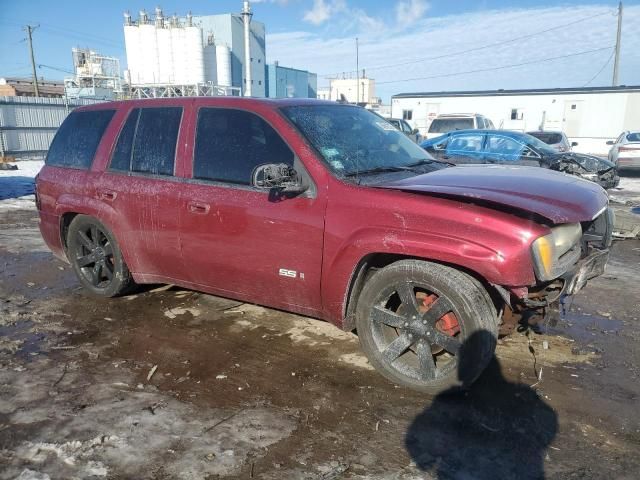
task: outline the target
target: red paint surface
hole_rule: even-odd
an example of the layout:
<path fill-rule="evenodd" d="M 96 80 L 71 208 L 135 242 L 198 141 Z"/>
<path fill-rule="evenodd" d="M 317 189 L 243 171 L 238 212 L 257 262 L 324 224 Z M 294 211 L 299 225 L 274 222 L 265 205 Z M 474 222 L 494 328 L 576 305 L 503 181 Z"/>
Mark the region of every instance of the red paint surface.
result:
<path fill-rule="evenodd" d="M 315 102 L 306 100 L 262 100 L 227 97 L 211 98 L 130 101 L 96 105 L 82 109 L 118 108 L 117 113 L 103 137 L 90 171 L 44 166 L 36 183 L 41 204 L 41 233 L 56 255 L 64 255 L 60 234 L 61 216 L 66 213 L 84 213 L 98 218 L 114 233 L 136 281 L 171 283 L 323 318 L 340 325 L 344 317 L 347 292 L 357 265 L 369 254 L 390 253 L 448 263 L 474 272 L 489 282 L 512 288 L 535 284 L 530 251 L 531 241 L 548 232 L 548 227 L 530 219 L 453 198 L 485 191 L 485 200 L 534 212 L 553 221 L 588 221 L 607 201 L 589 182 L 576 182 L 574 178 L 536 168 L 527 173 L 527 178 L 501 173 L 509 169 L 490 169 L 495 175 L 485 175 L 486 169 L 449 169 L 376 188 L 345 183 L 331 175 L 315 152 L 279 112 L 278 107 Z M 267 192 L 191 180 L 195 120 L 198 107 L 213 106 L 245 109 L 259 114 L 277 130 L 304 165 L 315 184 L 316 195 L 272 201 Z M 130 108 L 159 105 L 183 105 L 184 112 L 176 155 L 175 179 L 105 172 L 118 133 Z M 281 268 L 297 272 L 297 279 L 278 275 Z M 429 196 L 430 192 L 451 195 L 447 198 Z M 453 171 L 466 170 L 467 177 Z M 546 176 L 553 173 L 551 186 Z"/>

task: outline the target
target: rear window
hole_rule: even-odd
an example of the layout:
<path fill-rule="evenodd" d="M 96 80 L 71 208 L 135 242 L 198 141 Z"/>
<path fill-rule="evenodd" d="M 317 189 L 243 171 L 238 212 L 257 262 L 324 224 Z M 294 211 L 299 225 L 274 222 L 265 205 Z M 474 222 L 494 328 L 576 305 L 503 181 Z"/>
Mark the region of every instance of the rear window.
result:
<path fill-rule="evenodd" d="M 529 134 L 547 144 L 557 144 L 562 142 L 562 135 L 558 133 L 540 132 L 529 132 Z"/>
<path fill-rule="evenodd" d="M 467 129 L 474 129 L 474 123 L 473 118 L 435 118 L 429 128 L 429 133 L 446 133 L 451 131 Z"/>
<path fill-rule="evenodd" d="M 88 169 L 91 165 L 102 136 L 114 114 L 116 110 L 95 110 L 88 111 L 73 112 L 69 114 L 58 130 L 51 144 L 45 161 L 46 165 L 55 166 Z"/>

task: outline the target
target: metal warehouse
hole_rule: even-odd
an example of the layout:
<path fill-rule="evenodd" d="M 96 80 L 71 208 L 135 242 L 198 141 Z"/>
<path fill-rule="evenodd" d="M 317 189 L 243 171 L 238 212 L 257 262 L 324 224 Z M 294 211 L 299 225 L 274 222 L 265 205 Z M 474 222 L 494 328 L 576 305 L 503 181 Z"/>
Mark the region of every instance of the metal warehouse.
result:
<path fill-rule="evenodd" d="M 623 130 L 640 130 L 640 86 L 620 86 L 616 87 L 598 87 L 509 90 L 405 93 L 392 96 L 392 117 L 403 118 L 425 135 L 433 119 L 440 114 L 465 113 L 476 113 L 484 115 L 493 121 L 496 128 L 521 131 L 542 130 L 563 130 L 572 141 L 579 142 L 574 150 L 585 153 L 606 154 L 608 147 L 606 141 L 615 139 Z"/>

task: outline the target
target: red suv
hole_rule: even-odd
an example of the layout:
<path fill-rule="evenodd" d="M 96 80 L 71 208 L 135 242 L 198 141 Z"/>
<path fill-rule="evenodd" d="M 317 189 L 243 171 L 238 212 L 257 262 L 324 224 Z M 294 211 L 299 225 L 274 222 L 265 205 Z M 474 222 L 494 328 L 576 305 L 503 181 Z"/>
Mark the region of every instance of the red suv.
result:
<path fill-rule="evenodd" d="M 594 183 L 540 168 L 492 166 L 453 167 L 434 159 L 386 121 L 359 107 L 312 100 L 264 100 L 225 97 L 161 99 L 107 103 L 74 109 L 57 132 L 36 183 L 41 233 L 55 255 L 70 262 L 81 283 L 90 291 L 103 297 L 125 294 L 137 283 L 168 283 L 325 319 L 346 330 L 355 330 L 371 363 L 391 381 L 430 393 L 471 383 L 490 362 L 499 328 L 526 312 L 543 310 L 562 295 L 573 295 L 591 278 L 603 272 L 611 239 L 611 219 L 606 192 Z M 460 361 L 462 350 L 476 331 L 484 334 L 465 352 L 465 362 Z"/>

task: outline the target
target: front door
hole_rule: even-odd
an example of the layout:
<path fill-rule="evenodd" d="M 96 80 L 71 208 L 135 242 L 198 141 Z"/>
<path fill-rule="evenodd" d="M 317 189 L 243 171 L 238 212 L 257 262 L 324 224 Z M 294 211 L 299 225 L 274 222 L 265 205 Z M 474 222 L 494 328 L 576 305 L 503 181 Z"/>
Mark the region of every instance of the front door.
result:
<path fill-rule="evenodd" d="M 184 261 L 192 282 L 210 291 L 256 303 L 312 314 L 321 308 L 320 287 L 325 201 L 313 185 L 307 192 L 292 198 L 275 198 L 272 193 L 251 187 L 251 178 L 256 165 L 287 163 L 305 176 L 306 171 L 284 140 L 264 119 L 251 112 L 235 109 L 202 107 L 198 110 L 193 160 L 193 179 L 185 184 L 181 207 L 181 234 Z"/>

